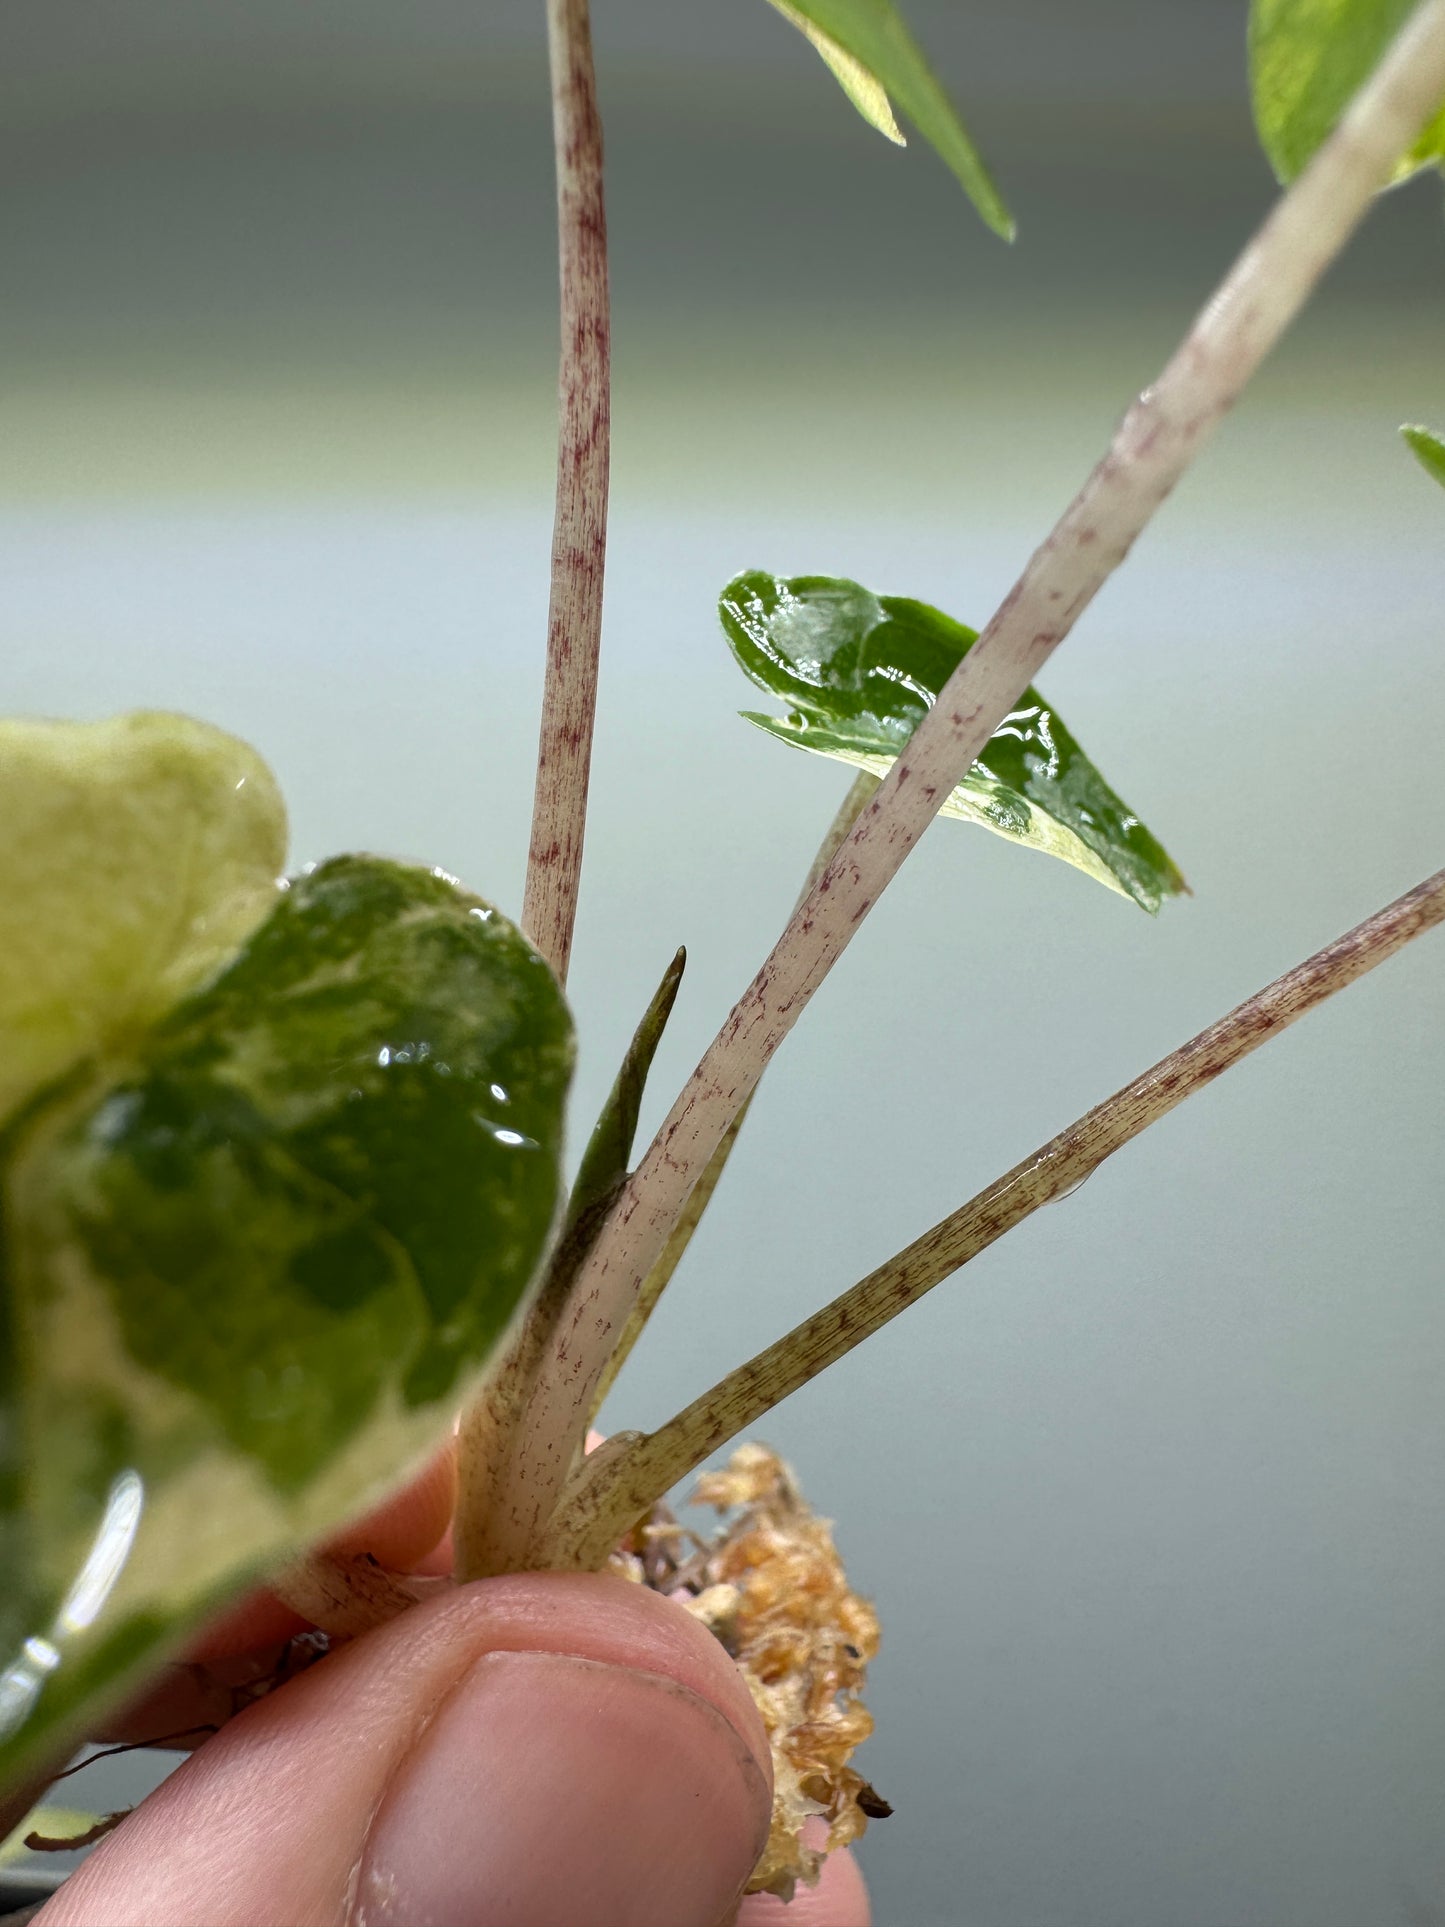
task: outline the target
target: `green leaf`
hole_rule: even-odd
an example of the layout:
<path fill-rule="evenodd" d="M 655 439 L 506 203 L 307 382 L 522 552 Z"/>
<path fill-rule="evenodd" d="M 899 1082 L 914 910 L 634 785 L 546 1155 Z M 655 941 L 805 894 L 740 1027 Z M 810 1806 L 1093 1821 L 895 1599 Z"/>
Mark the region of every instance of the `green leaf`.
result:
<path fill-rule="evenodd" d="M 770 0 L 776 9 L 805 35 L 816 48 L 864 119 L 893 141 L 904 144 L 888 99 L 892 96 L 958 179 L 986 223 L 1006 240 L 1014 238 L 1014 222 L 972 140 L 891 0 Z"/>
<path fill-rule="evenodd" d="M 219 730 L 181 716 L 142 712 L 91 724 L 0 720 L 0 1120 L 83 1056 L 122 1047 L 214 970 L 273 907 L 286 850 L 286 813 L 272 776 L 254 750 Z"/>
<path fill-rule="evenodd" d="M 686 963 L 686 949 L 680 947 L 671 961 L 632 1038 L 608 1098 L 591 1135 L 573 1187 L 568 1210 L 568 1230 L 600 1206 L 605 1209 L 627 1173 L 647 1078 L 680 987 Z"/>
<path fill-rule="evenodd" d="M 124 1054 L 78 1068 L 19 1113 L 0 1140 L 0 1360 L 0 1502 L 7 1643 L 26 1642 L 0 1685 L 0 1777 L 73 1732 L 91 1694 L 106 1694 L 235 1586 L 368 1503 L 432 1445 L 511 1319 L 544 1254 L 558 1201 L 563 1106 L 573 1058 L 572 1025 L 554 976 L 511 923 L 440 873 L 365 857 L 338 857 L 296 880 L 231 962 Z"/>
<path fill-rule="evenodd" d="M 739 664 L 756 685 L 790 705 L 786 718 L 744 711 L 745 719 L 787 742 L 883 776 L 976 638 L 977 633 L 926 604 L 904 598 L 879 596 L 849 580 L 820 577 L 781 578 L 749 571 L 726 586 L 720 604 L 723 627 Z M 942 813 L 976 823 L 1019 843 L 1061 858 L 1153 913 L 1164 899 L 1187 891 L 1183 877 L 1158 842 L 1102 778 L 1050 705 L 1031 687 L 943 806 Z"/>
<path fill-rule="evenodd" d="M 679 990 L 686 962 L 686 949 L 678 948 L 638 1026 L 590 1138 L 569 1198 L 563 1229 L 553 1249 L 538 1301 L 560 1305 L 626 1178 L 647 1076 Z"/>
<path fill-rule="evenodd" d="M 1250 76 L 1256 126 L 1267 157 L 1282 184 L 1296 178 L 1331 131 L 1414 8 L 1415 0 L 1252 0 L 1248 33 Z M 1395 181 L 1445 159 L 1445 108 L 1445 103 L 1395 170 Z"/>
<path fill-rule="evenodd" d="M 1400 432 L 1426 472 L 1445 486 L 1445 439 L 1425 427 L 1417 425 L 1403 425 Z"/>

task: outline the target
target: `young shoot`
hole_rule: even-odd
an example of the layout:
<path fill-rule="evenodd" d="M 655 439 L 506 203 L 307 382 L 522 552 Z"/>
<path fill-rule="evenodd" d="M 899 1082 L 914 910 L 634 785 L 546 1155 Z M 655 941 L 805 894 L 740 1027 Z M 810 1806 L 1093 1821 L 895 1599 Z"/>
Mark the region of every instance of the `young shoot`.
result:
<path fill-rule="evenodd" d="M 1343 116 L 1237 260 L 1160 376 L 1130 407 L 1107 451 L 932 705 L 828 869 L 798 909 L 698 1065 L 611 1212 L 577 1279 L 523 1418 L 499 1504 L 509 1563 L 531 1562 L 548 1541 L 552 1511 L 578 1462 L 597 1391 L 643 1287 L 699 1180 L 770 1059 L 932 819 L 957 787 L 1038 670 L 1063 640 L 1215 430 L 1445 98 L 1445 0 L 1425 0 Z"/>

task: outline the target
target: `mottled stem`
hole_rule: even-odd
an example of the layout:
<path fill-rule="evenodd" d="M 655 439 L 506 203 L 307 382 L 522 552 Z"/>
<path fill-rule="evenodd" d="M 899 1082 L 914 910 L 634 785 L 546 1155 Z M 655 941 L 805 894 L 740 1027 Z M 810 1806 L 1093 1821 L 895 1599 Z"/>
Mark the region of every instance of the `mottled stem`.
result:
<path fill-rule="evenodd" d="M 609 482 L 610 326 L 601 124 L 596 97 L 587 0 L 547 0 L 558 210 L 561 310 L 558 461 L 545 681 L 522 927 L 565 984 L 573 937 L 583 851 L 600 643 Z"/>
<path fill-rule="evenodd" d="M 744 1124 L 751 1097 L 734 1118 L 710 1158 L 664 1246 L 661 1255 L 646 1276 L 596 1390 L 591 1415 L 594 1419 L 667 1287 L 706 1212 Z M 854 779 L 814 859 L 798 899 L 801 904 L 825 872 L 867 802 L 876 791 L 880 779 L 862 771 Z"/>
<path fill-rule="evenodd" d="M 1190 464 L 1359 222 L 1367 206 L 1445 95 L 1445 0 L 1425 0 L 1307 169 L 1278 202 L 1158 379 L 1129 409 L 1104 456 L 923 720 L 829 869 L 798 911 L 703 1058 L 620 1197 L 582 1270 L 533 1399 L 505 1502 L 540 1543 L 562 1484 L 571 1474 L 599 1379 L 639 1291 L 702 1172 L 775 1051 L 932 818 Z"/>
<path fill-rule="evenodd" d="M 1445 871 L 1441 871 L 1273 982 L 1096 1107 L 841 1296 L 729 1375 L 651 1435 L 619 1434 L 571 1480 L 542 1548 L 545 1564 L 597 1568 L 631 1525 L 716 1449 L 911 1305 L 1030 1214 L 1073 1189 L 1118 1149 L 1267 1040 L 1445 918 Z"/>
<path fill-rule="evenodd" d="M 454 1526 L 457 1577 L 466 1581 L 527 1567 L 537 1522 L 530 1512 L 511 1503 L 517 1462 L 525 1450 L 525 1421 L 570 1296 L 575 1269 L 559 1279 L 550 1276 L 480 1397 L 464 1415 L 459 1440 L 459 1484 Z M 667 1286 L 709 1203 L 746 1118 L 746 1104 L 732 1121 L 643 1285 L 594 1394 L 593 1416 Z M 801 893 L 805 895 L 827 867 L 879 782 L 874 776 L 861 772 L 850 786 L 813 859 Z"/>
<path fill-rule="evenodd" d="M 522 926 L 564 985 L 568 972 L 580 885 L 598 675 L 606 546 L 610 443 L 610 316 L 601 124 L 596 95 L 588 0 L 547 0 L 558 217 L 561 330 L 559 369 L 559 436 L 546 665 Z M 463 1577 L 487 1571 L 486 1527 L 503 1480 L 512 1432 L 535 1362 L 520 1331 L 485 1391 L 463 1414 L 458 1441 L 457 1552 Z"/>
<path fill-rule="evenodd" d="M 270 1591 L 310 1624 L 337 1638 L 352 1638 L 397 1616 L 415 1604 L 418 1596 L 399 1575 L 392 1574 L 367 1555 L 313 1553 L 297 1561 L 266 1581 Z"/>

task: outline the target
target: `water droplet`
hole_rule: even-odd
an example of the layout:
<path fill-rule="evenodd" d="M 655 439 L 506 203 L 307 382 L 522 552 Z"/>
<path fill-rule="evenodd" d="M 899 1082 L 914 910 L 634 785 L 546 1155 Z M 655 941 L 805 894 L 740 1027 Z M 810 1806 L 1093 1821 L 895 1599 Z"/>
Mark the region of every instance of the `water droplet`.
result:
<path fill-rule="evenodd" d="M 490 1133 L 497 1143 L 508 1148 L 525 1148 L 531 1150 L 539 1149 L 537 1141 L 520 1133 L 513 1129 L 499 1125 L 494 1121 L 479 1113 L 473 1113 L 473 1121 L 483 1129 Z"/>
<path fill-rule="evenodd" d="M 1048 1201 L 1051 1203 L 1060 1203 L 1074 1196 L 1094 1174 L 1097 1165 L 1086 1172 L 1072 1184 Z"/>

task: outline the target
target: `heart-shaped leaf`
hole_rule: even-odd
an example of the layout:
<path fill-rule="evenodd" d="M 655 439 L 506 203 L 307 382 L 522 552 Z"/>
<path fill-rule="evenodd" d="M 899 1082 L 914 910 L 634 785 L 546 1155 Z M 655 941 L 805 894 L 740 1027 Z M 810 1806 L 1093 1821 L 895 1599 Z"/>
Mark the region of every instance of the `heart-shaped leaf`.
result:
<path fill-rule="evenodd" d="M 251 748 L 222 731 L 182 716 L 142 711 L 93 724 L 0 720 L 0 1118 L 83 1056 L 122 1047 L 215 969 L 273 908 L 286 852 L 286 813 L 271 772 Z"/>
<path fill-rule="evenodd" d="M 927 604 L 900 597 L 881 597 L 849 580 L 820 577 L 781 578 L 749 571 L 728 584 L 719 603 L 723 627 L 740 666 L 756 685 L 790 706 L 786 718 L 744 711 L 745 718 L 785 742 L 884 775 L 978 634 Z M 1031 687 L 943 806 L 943 814 L 974 822 L 1012 840 L 1061 858 L 1153 913 L 1164 899 L 1187 890 L 1183 877 L 1160 844 L 1104 780 L 1049 704 Z"/>
<path fill-rule="evenodd" d="M 1404 425 L 1400 432 L 1426 472 L 1438 482 L 1445 486 L 1445 439 L 1425 427 L 1417 425 Z"/>
<path fill-rule="evenodd" d="M 771 4 L 809 38 L 863 118 L 895 143 L 904 144 L 890 105 L 890 94 L 954 174 L 986 223 L 1003 238 L 1013 239 L 1014 222 L 979 153 L 913 37 L 890 0 L 771 0 Z"/>
<path fill-rule="evenodd" d="M 367 1503 L 432 1445 L 503 1332 L 540 1264 L 558 1203 L 563 1106 L 573 1058 L 572 1024 L 553 974 L 511 923 L 442 874 L 367 857 L 341 857 L 294 881 L 229 964 L 123 1052 L 80 1065 L 21 1109 L 0 1139 L 0 1371 L 0 1529 L 5 1537 L 3 1631 L 20 1656 L 0 1680 L 0 1778 L 73 1737 L 94 1695 L 106 1696 L 229 1590 Z"/>
<path fill-rule="evenodd" d="M 1334 127 L 1416 5 L 1416 0 L 1252 0 L 1248 33 L 1250 76 L 1255 122 L 1263 148 L 1280 182 L 1287 183 L 1299 174 Z M 1397 180 L 1445 159 L 1445 108 L 1444 104 L 1394 171 Z"/>

